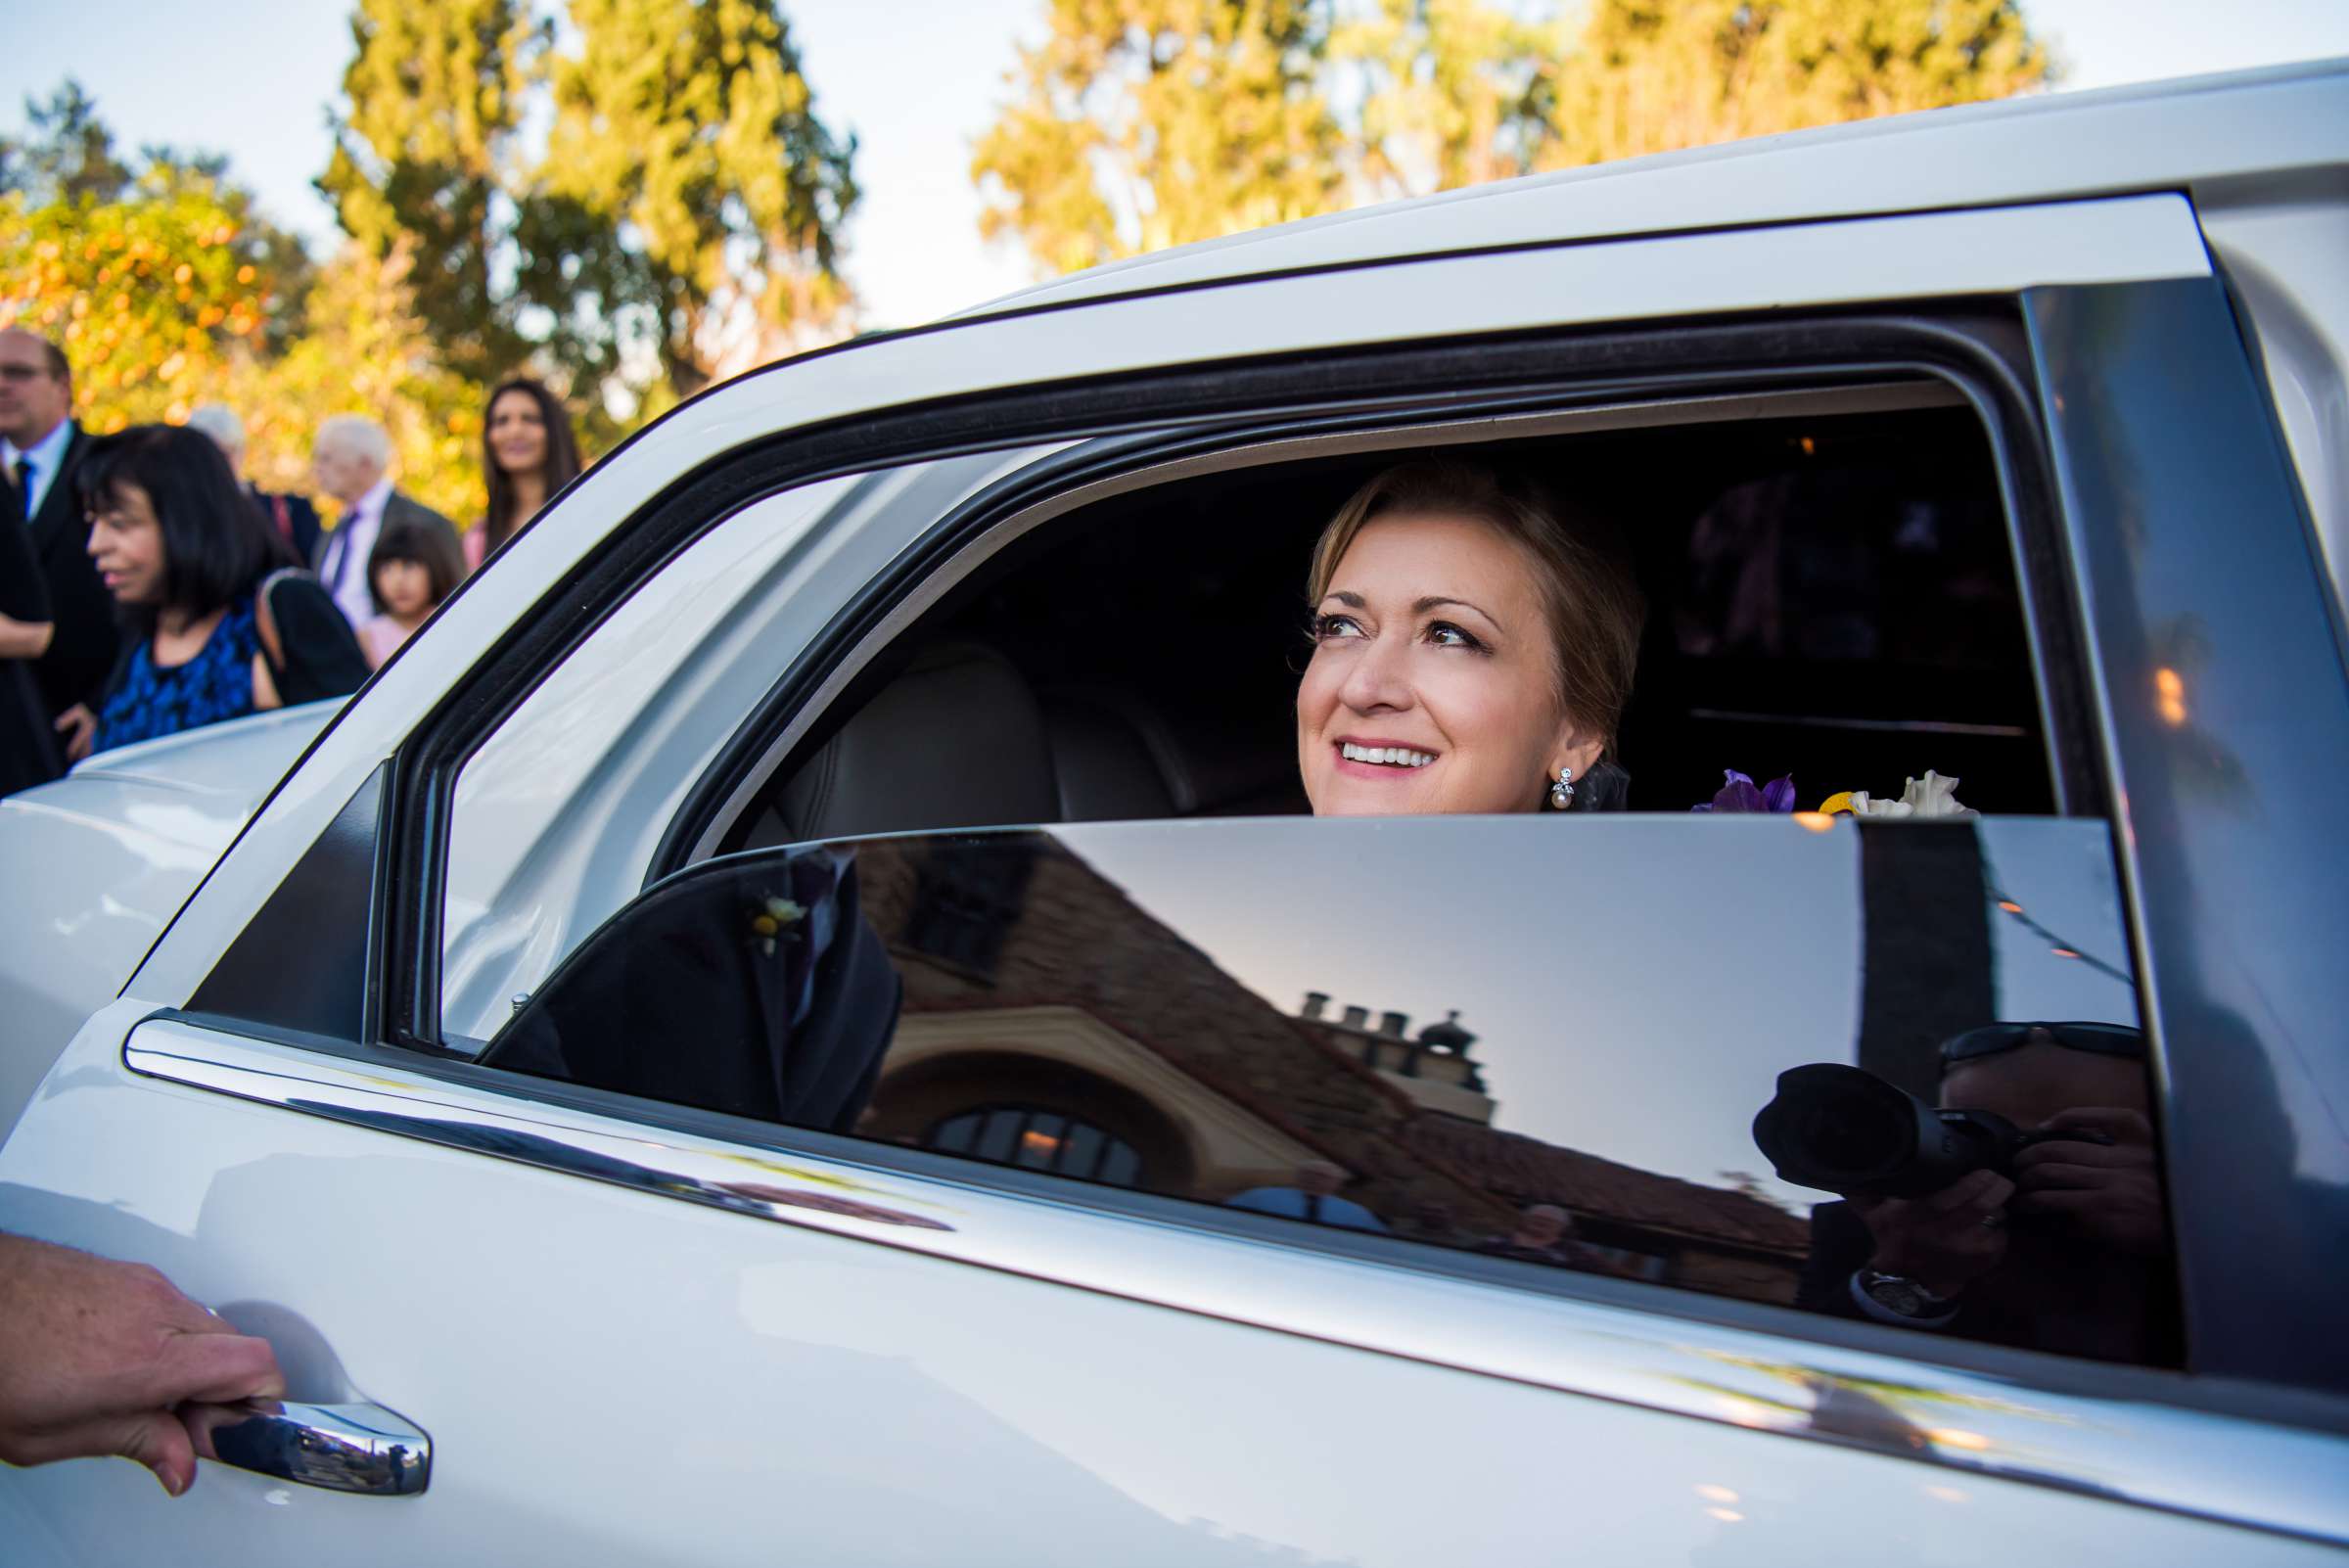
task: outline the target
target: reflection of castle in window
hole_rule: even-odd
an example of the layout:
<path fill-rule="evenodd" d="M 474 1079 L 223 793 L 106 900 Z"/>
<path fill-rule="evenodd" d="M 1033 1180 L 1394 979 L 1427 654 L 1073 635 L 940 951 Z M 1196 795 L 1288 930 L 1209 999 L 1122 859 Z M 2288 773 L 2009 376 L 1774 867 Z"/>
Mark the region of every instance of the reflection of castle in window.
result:
<path fill-rule="evenodd" d="M 1346 1177 L 1339 1195 L 1369 1210 L 1390 1233 L 1454 1248 L 1492 1251 L 1536 1205 L 1564 1210 L 1586 1268 L 1763 1302 L 1789 1302 L 1809 1240 L 1808 1222 L 1745 1191 L 1708 1186 L 1493 1125 L 1498 1103 L 1475 1036 L 1453 1016 L 1414 1031 L 1405 1014 L 1332 1005 L 1322 992 L 1292 1016 L 1238 982 L 1210 955 L 1060 843 L 1037 833 L 872 842 L 858 852 L 867 917 L 889 938 L 905 995 L 860 1135 L 1218 1205 L 1253 1188 L 1296 1188 L 1310 1168 L 1335 1166 Z"/>
<path fill-rule="evenodd" d="M 1298 1019 L 1313 1035 L 1380 1074 L 1387 1082 L 1426 1109 L 1490 1125 L 1497 1105 L 1487 1093 L 1480 1067 L 1469 1054 L 1477 1037 L 1458 1025 L 1458 1010 L 1451 1010 L 1445 1021 L 1425 1027 L 1414 1039 L 1407 1035 L 1408 1015 L 1395 1011 L 1383 1012 L 1376 1026 L 1370 1025 L 1368 1008 L 1349 1004 L 1338 1019 L 1328 1016 L 1329 994 L 1309 992 Z"/>

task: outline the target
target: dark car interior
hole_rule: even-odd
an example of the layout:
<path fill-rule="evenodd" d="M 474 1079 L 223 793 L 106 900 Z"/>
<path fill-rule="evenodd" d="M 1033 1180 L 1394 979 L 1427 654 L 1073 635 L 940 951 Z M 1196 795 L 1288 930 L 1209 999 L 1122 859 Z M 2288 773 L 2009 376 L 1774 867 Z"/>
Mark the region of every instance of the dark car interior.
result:
<path fill-rule="evenodd" d="M 1731 767 L 1761 782 L 1791 773 L 1803 809 L 1846 789 L 1898 799 L 1906 778 L 1931 769 L 1962 780 L 1965 805 L 2004 813 L 2051 810 L 2050 766 L 1997 476 L 1979 421 L 1962 407 L 1675 426 L 1445 448 L 1445 455 L 1515 466 L 1621 529 L 1650 605 L 1636 686 L 1620 743 L 1632 810 L 1682 811 L 1711 799 Z M 861 672 L 721 843 L 728 850 L 890 831 L 1069 821 L 1302 812 L 1291 706 L 1308 650 L 1303 591 L 1313 542 L 1329 517 L 1366 477 L 1413 452 L 1386 450 L 1176 480 L 1071 512 L 1006 547 Z"/>

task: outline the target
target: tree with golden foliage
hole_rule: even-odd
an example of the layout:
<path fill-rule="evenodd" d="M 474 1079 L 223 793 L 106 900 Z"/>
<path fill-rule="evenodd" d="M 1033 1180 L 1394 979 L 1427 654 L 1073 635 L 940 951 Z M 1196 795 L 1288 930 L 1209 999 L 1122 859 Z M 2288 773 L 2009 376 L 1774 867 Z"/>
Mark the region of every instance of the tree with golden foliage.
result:
<path fill-rule="evenodd" d="M 143 421 L 180 419 L 217 386 L 229 365 L 260 348 L 278 303 L 277 288 L 289 254 L 302 271 L 293 243 L 253 218 L 248 196 L 219 177 L 217 162 L 152 153 L 138 171 L 114 158 L 111 138 L 85 94 L 69 81 L 46 106 L 32 105 L 38 142 L 11 145 L 0 186 L 0 326 L 22 326 L 61 345 L 74 368 L 77 398 L 90 428 L 103 433 Z"/>
<path fill-rule="evenodd" d="M 1046 37 L 1008 75 L 1009 99 L 978 145 L 972 170 L 986 203 L 982 233 L 1021 243 L 1043 274 L 1395 196 L 1418 195 L 1526 172 L 2018 93 L 2046 83 L 2051 68 L 2011 0 L 1045 0 Z"/>
<path fill-rule="evenodd" d="M 352 242 L 321 268 L 299 312 L 299 330 L 280 356 L 243 356 L 209 396 L 237 408 L 247 427 L 247 473 L 266 489 L 309 492 L 312 437 L 321 418 L 338 413 L 358 413 L 384 423 L 392 440 L 394 474 L 401 489 L 463 525 L 480 514 L 484 493 L 480 468 L 484 392 L 473 381 L 445 365 L 416 300 L 414 250 L 397 240 L 384 256 Z"/>
<path fill-rule="evenodd" d="M 119 200 L 100 202 L 87 198 L 30 208 L 20 192 L 0 196 L 0 326 L 23 326 L 61 344 L 76 370 L 76 392 L 93 429 L 103 433 L 147 420 L 178 420 L 209 394 L 233 357 L 258 338 L 271 305 L 269 283 L 240 245 L 242 217 L 207 181 L 149 174 Z"/>
<path fill-rule="evenodd" d="M 2046 85 L 2051 71 L 2046 50 L 2032 37 L 2016 0 L 1598 0 L 1576 49 L 1557 69 L 1543 167 L 1585 164 L 1814 126 L 2009 96 Z"/>
<path fill-rule="evenodd" d="M 1331 35 L 1331 68 L 1349 82 L 1348 96 L 1360 103 L 1359 158 L 1355 164 L 1357 199 L 1379 200 L 1420 195 L 1519 175 L 1533 169 L 1550 132 L 1546 114 L 1555 62 L 1567 51 L 1568 33 L 1562 22 L 1481 0 L 1368 0 L 1350 10 Z"/>
<path fill-rule="evenodd" d="M 247 471 L 267 489 L 309 491 L 310 439 L 320 416 L 351 411 L 382 420 L 392 433 L 403 486 L 455 518 L 479 512 L 481 389 L 442 361 L 440 344 L 416 302 L 414 243 L 395 234 L 383 255 L 354 242 L 323 269 L 313 267 L 292 239 L 260 220 L 216 159 L 149 152 L 137 170 L 114 157 L 112 138 L 87 97 L 70 82 L 32 115 L 38 139 L 0 149 L 0 325 L 22 325 L 61 344 L 72 366 L 79 416 L 99 434 L 145 422 L 182 422 L 201 402 L 225 401 L 248 428 Z"/>
<path fill-rule="evenodd" d="M 1329 210 L 1343 199 L 1343 131 L 1321 93 L 1320 73 L 1328 43 L 1327 8 L 1311 0 L 1048 0 L 1046 41 L 1022 52 L 1011 80 L 1016 97 L 977 145 L 971 169 L 986 199 L 983 234 L 1017 238 L 1043 269 L 1065 272 L 1115 258 Z"/>

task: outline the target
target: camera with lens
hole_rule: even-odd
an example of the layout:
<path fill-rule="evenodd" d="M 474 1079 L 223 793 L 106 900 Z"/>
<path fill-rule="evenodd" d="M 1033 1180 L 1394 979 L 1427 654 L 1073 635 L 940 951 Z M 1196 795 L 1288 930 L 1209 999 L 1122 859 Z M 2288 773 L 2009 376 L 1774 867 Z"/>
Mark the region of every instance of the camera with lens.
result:
<path fill-rule="evenodd" d="M 2029 1131 L 1992 1111 L 1940 1109 L 1857 1066 L 1819 1063 L 1791 1068 L 1778 1075 L 1775 1096 L 1755 1116 L 1753 1139 L 1783 1181 L 1853 1197 L 1917 1197 L 1936 1192 L 1975 1170 L 1990 1169 L 2006 1175 L 2013 1156 L 2025 1147 L 2053 1138 L 2096 1140 L 2088 1130 Z"/>

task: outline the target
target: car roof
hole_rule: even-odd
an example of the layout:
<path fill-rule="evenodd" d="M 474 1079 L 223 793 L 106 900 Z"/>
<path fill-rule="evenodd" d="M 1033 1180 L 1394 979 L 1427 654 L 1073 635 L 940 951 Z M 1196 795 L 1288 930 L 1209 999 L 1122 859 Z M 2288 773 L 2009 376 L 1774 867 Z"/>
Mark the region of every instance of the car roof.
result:
<path fill-rule="evenodd" d="M 1073 300 L 1416 255 L 1865 215 L 2008 205 L 2161 190 L 2186 190 L 2210 200 L 2336 170 L 2349 161 L 2349 58 L 2072 94 L 2050 94 L 1895 115 L 1525 177 L 1316 217 L 1096 266 L 971 308 L 959 320 Z"/>

